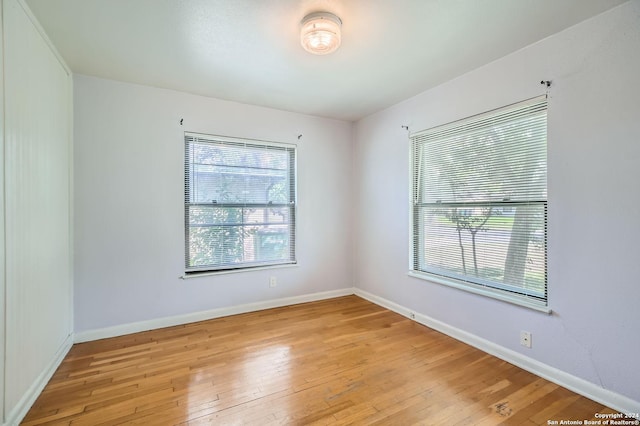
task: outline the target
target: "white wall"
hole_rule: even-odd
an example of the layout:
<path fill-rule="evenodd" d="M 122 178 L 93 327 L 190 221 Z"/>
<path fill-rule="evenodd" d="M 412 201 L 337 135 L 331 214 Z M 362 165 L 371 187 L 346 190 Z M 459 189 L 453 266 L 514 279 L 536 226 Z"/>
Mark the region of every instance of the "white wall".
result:
<path fill-rule="evenodd" d="M 80 333 L 220 308 L 352 287 L 349 211 L 352 124 L 197 96 L 178 92 L 76 75 L 74 79 L 75 143 L 75 332 Z M 298 180 L 297 267 L 245 272 L 181 280 L 184 270 L 184 131 L 294 143 L 298 145 Z M 268 288 L 269 276 L 277 276 L 277 288 Z"/>
<path fill-rule="evenodd" d="M 71 228 L 70 219 L 71 197 L 71 77 L 65 65 L 60 61 L 21 0 L 3 0 L 4 54 L 4 183 L 5 253 L 4 257 L 5 309 L 3 319 L 5 355 L 4 364 L 4 420 L 11 425 L 18 421 L 26 412 L 71 344 L 72 321 Z"/>
<path fill-rule="evenodd" d="M 356 123 L 354 156 L 357 229 L 355 235 L 357 252 L 354 273 L 356 286 L 373 294 L 585 380 L 636 401 L 640 401 L 640 370 L 637 358 L 640 351 L 640 223 L 640 83 L 640 1 L 635 0 L 603 14 Z M 407 276 L 409 260 L 409 140 L 401 125 L 409 125 L 414 132 L 545 93 L 539 81 L 552 79 L 548 115 L 548 239 L 548 258 L 550 315 Z M 519 346 L 519 330 L 532 331 L 533 349 Z"/>

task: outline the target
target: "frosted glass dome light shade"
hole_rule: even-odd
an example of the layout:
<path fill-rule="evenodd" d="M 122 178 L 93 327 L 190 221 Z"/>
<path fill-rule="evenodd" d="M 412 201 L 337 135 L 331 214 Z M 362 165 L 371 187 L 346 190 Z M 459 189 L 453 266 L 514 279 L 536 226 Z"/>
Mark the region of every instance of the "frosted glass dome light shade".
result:
<path fill-rule="evenodd" d="M 333 52 L 340 46 L 341 40 L 341 27 L 342 21 L 337 16 L 327 12 L 316 12 L 305 16 L 301 22 L 301 43 L 304 49 L 311 53 L 318 55 L 325 55 Z"/>

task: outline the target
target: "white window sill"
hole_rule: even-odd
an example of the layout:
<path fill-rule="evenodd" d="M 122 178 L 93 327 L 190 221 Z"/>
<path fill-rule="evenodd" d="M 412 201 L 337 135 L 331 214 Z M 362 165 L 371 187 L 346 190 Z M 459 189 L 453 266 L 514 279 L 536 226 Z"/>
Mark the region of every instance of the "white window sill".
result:
<path fill-rule="evenodd" d="M 529 299 L 525 296 L 520 296 L 506 292 L 489 288 L 482 287 L 467 283 L 460 282 L 452 279 L 448 279 L 443 277 L 421 272 L 409 271 L 408 275 L 412 277 L 443 285 L 488 297 L 517 305 L 551 315 L 552 310 L 547 306 L 539 302 Z"/>
<path fill-rule="evenodd" d="M 300 265 L 297 263 L 289 263 L 285 264 L 281 264 L 264 266 L 248 268 L 242 268 L 226 270 L 212 271 L 194 272 L 180 276 L 179 279 L 186 280 L 199 278 L 217 275 L 221 275 L 241 273 L 246 273 L 256 271 L 268 270 L 277 269 L 298 267 Z"/>

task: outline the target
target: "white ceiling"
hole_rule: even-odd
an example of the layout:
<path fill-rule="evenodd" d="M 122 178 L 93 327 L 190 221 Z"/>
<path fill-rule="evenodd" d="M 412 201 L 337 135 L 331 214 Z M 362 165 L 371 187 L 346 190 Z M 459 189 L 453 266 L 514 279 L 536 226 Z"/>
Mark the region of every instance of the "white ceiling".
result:
<path fill-rule="evenodd" d="M 72 70 L 77 73 L 171 89 L 223 99 L 351 121 L 382 109 L 453 78 L 624 2 L 625 0 L 210 0 L 26 0 L 28 4 Z M 303 50 L 299 42 L 299 21 L 312 11 L 327 11 L 337 14 L 343 21 L 342 47 L 328 56 L 314 56 Z"/>

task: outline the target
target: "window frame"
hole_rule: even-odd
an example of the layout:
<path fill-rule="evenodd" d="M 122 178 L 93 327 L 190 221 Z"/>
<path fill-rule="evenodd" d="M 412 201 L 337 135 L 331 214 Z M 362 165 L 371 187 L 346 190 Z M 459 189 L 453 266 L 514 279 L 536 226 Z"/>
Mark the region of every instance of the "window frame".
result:
<path fill-rule="evenodd" d="M 522 306 L 545 313 L 552 313 L 549 305 L 548 274 L 548 194 L 543 200 L 512 202 L 506 201 L 502 202 L 468 203 L 472 207 L 476 207 L 480 204 L 493 205 L 502 207 L 537 203 L 544 204 L 544 298 L 535 297 L 515 291 L 508 287 L 517 288 L 517 286 L 488 281 L 484 282 L 481 278 L 476 277 L 473 281 L 465 278 L 463 274 L 457 274 L 446 271 L 438 271 L 433 266 L 430 271 L 420 269 L 420 256 L 426 243 L 425 239 L 420 240 L 419 228 L 421 219 L 420 209 L 425 206 L 419 206 L 416 198 L 419 185 L 417 181 L 420 170 L 417 143 L 417 136 L 444 131 L 448 131 L 465 126 L 469 126 L 491 117 L 498 116 L 504 111 L 523 109 L 530 105 L 545 103 L 545 129 L 548 129 L 548 97 L 544 95 L 499 108 L 409 134 L 410 150 L 409 156 L 410 160 L 409 187 L 410 192 L 409 209 L 409 276 L 463 290 L 472 293 L 500 300 Z M 464 202 L 445 204 L 455 204 L 460 207 L 465 206 Z M 548 140 L 545 136 L 545 147 L 548 147 Z M 548 177 L 544 185 L 548 190 Z M 548 153 L 546 163 L 548 170 Z"/>
<path fill-rule="evenodd" d="M 297 174 L 298 148 L 296 144 L 253 139 L 188 132 L 184 132 L 183 138 L 184 144 L 184 194 L 183 198 L 184 206 L 184 275 L 180 278 L 184 279 L 201 276 L 235 273 L 238 272 L 297 266 L 297 229 L 298 217 L 297 210 L 298 206 L 297 197 Z M 218 207 L 249 208 L 268 208 L 273 207 L 289 209 L 289 249 L 290 257 L 286 260 L 273 260 L 250 262 L 243 262 L 235 264 L 209 265 L 189 267 L 190 253 L 190 237 L 189 208 L 193 205 L 203 205 L 208 203 L 190 202 L 189 186 L 191 167 L 189 159 L 189 149 L 190 143 L 199 141 L 222 145 L 226 144 L 240 146 L 273 148 L 290 151 L 293 155 L 289 160 L 288 172 L 293 175 L 288 179 L 290 186 L 289 191 L 290 201 L 286 203 L 210 203 L 210 205 Z"/>

